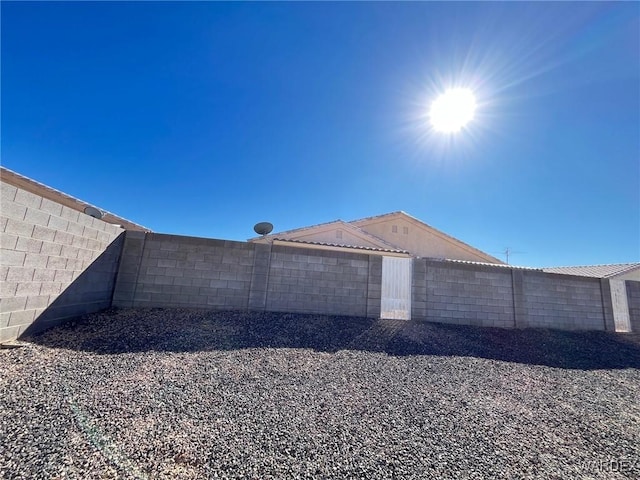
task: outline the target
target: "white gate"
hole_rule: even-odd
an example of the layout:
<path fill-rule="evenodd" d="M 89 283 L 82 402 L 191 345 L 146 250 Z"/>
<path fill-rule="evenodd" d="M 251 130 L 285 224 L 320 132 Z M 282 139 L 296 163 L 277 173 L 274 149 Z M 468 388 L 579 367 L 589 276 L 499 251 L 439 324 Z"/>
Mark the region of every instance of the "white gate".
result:
<path fill-rule="evenodd" d="M 630 332 L 631 330 L 628 305 L 625 280 L 615 280 L 611 279 L 610 282 L 611 297 L 612 301 L 614 322 L 616 332 Z"/>
<path fill-rule="evenodd" d="M 411 302 L 412 258 L 386 257 L 384 255 L 382 263 L 381 315 L 381 318 L 388 319 L 402 319 L 409 320 L 411 317 Z"/>

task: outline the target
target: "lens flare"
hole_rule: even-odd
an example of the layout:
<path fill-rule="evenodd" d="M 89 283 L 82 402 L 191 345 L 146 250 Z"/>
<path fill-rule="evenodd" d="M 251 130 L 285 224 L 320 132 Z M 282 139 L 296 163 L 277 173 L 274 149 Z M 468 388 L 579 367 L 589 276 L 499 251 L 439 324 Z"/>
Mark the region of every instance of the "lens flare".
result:
<path fill-rule="evenodd" d="M 431 105 L 429 116 L 431 124 L 436 131 L 447 133 L 454 133 L 459 131 L 469 123 L 473 119 L 476 108 L 476 102 L 474 94 L 470 89 L 462 88 L 454 88 L 447 91 L 436 99 Z"/>

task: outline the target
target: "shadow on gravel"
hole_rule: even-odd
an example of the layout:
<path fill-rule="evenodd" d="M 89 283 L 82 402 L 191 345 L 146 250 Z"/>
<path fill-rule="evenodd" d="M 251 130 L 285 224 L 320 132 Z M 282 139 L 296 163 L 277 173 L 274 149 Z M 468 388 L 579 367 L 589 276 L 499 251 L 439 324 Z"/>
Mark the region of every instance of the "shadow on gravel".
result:
<path fill-rule="evenodd" d="M 351 317 L 278 313 L 232 312 L 156 308 L 111 310 L 85 316 L 77 320 L 23 340 L 48 347 L 93 352 L 99 354 L 114 354 L 150 351 L 191 352 L 253 348 L 303 348 L 326 352 L 349 350 L 381 352 L 396 356 L 419 355 L 465 356 L 570 369 L 609 369 L 640 368 L 640 335 L 534 329 L 501 329 L 394 320 L 379 320 Z"/>

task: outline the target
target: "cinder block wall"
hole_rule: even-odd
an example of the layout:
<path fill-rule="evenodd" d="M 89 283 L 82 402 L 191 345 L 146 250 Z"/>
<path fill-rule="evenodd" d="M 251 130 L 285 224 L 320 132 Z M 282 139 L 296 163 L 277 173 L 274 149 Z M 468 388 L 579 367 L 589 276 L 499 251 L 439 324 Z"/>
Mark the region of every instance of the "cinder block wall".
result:
<path fill-rule="evenodd" d="M 266 309 L 270 311 L 285 311 L 307 313 L 322 313 L 339 315 L 368 316 L 369 255 L 345 252 L 335 252 L 276 245 L 272 247 L 266 303 Z M 379 304 L 379 291 L 377 294 Z"/>
<path fill-rule="evenodd" d="M 0 342 L 14 340 L 26 331 L 34 332 L 56 324 L 68 318 L 110 307 L 121 244 L 119 237 L 125 230 L 0 181 L 1 194 L 0 212 Z"/>
<path fill-rule="evenodd" d="M 128 307 L 147 306 L 261 310 L 378 317 L 380 313 L 382 274 L 382 257 L 358 253 L 326 251 L 315 249 L 144 233 L 128 231 L 124 243 L 113 301 L 114 306 Z M 608 280 L 547 273 L 506 267 L 478 265 L 414 258 L 412 284 L 412 319 L 458 324 L 498 327 L 527 327 L 569 329 L 614 330 L 609 285 Z M 635 282 L 627 282 L 632 316 L 637 319 L 640 311 L 640 289 Z"/>
<path fill-rule="evenodd" d="M 114 297 L 114 306 L 127 307 L 188 307 L 222 309 L 248 309 L 254 259 L 254 244 L 221 240 L 127 231 Z"/>
<path fill-rule="evenodd" d="M 609 284 L 609 280 L 547 273 L 537 271 L 491 266 L 459 264 L 432 260 L 416 259 L 413 267 L 412 318 L 445 323 L 501 327 L 521 327 L 594 330 L 614 330 Z M 630 304 L 638 305 L 640 314 L 640 291 L 629 292 Z M 640 331 L 638 324 L 633 331 Z"/>
<path fill-rule="evenodd" d="M 604 299 L 610 298 L 610 292 L 603 293 L 601 279 L 530 271 L 523 271 L 523 287 L 524 293 L 523 300 L 524 318 L 521 326 L 528 327 L 571 329 L 604 330 L 606 325 Z"/>
<path fill-rule="evenodd" d="M 631 331 L 640 333 L 640 282 L 628 280 L 624 283 L 626 283 L 627 296 L 628 302 L 631 327 Z"/>
<path fill-rule="evenodd" d="M 63 320 L 110 306 L 131 307 L 187 307 L 281 311 L 376 317 L 380 315 L 382 272 L 382 256 L 323 250 L 127 231 L 125 236 L 122 229 L 6 184 L 2 184 L 0 279 L 2 287 L 0 303 L 0 338 L 4 341 L 16 338 L 24 332 L 46 328 Z M 608 280 L 586 278 L 493 266 L 474 265 L 416 258 L 413 264 L 412 319 L 481 326 L 613 330 L 612 310 Z M 640 282 L 626 281 L 633 330 L 640 331 Z"/>
<path fill-rule="evenodd" d="M 503 267 L 493 267 L 442 262 L 424 259 L 415 259 L 413 267 L 413 298 L 412 319 L 425 320 L 456 324 L 499 327 L 511 327 L 515 326 L 512 280 L 511 270 Z"/>
<path fill-rule="evenodd" d="M 337 252 L 279 246 L 127 231 L 125 238 L 112 305 L 119 307 L 188 307 L 222 309 L 242 309 L 367 316 L 378 316 L 380 311 L 381 258 L 362 254 Z"/>

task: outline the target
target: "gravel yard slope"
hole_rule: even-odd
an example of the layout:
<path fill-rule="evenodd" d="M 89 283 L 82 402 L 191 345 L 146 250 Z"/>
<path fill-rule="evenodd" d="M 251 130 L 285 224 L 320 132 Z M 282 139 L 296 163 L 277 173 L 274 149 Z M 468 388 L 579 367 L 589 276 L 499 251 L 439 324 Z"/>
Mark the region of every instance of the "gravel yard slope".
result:
<path fill-rule="evenodd" d="M 130 479 L 265 478 L 436 478 L 441 479 L 524 478 L 640 478 L 640 336 L 595 332 L 566 332 L 542 330 L 506 330 L 328 316 L 165 309 L 128 309 L 89 315 L 71 325 L 55 328 L 28 340 L 24 348 L 0 350 L 0 478 Z"/>

